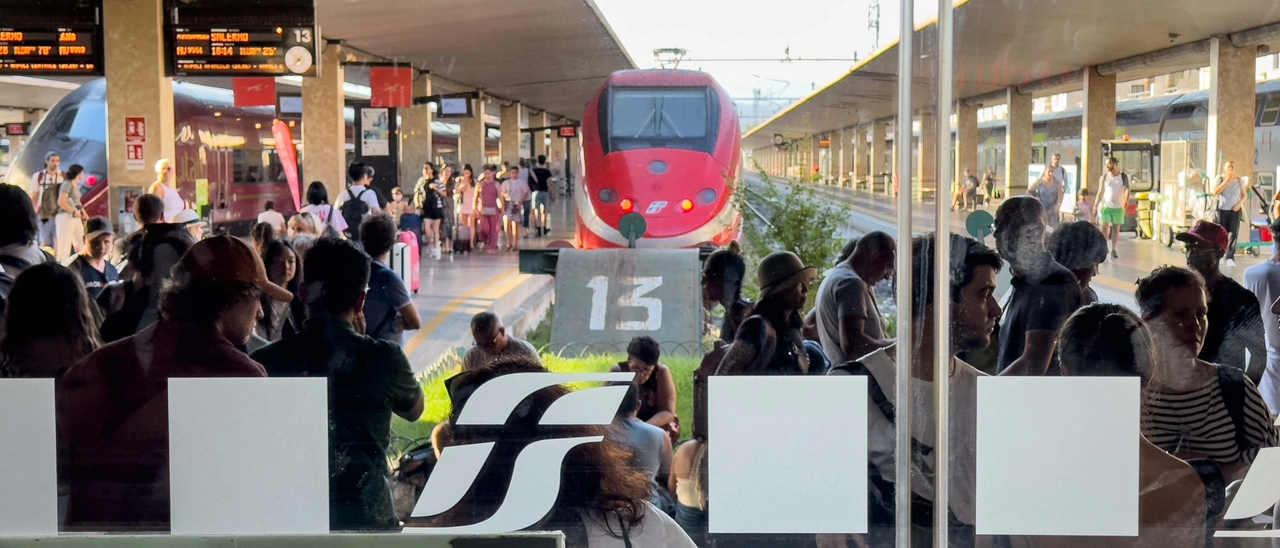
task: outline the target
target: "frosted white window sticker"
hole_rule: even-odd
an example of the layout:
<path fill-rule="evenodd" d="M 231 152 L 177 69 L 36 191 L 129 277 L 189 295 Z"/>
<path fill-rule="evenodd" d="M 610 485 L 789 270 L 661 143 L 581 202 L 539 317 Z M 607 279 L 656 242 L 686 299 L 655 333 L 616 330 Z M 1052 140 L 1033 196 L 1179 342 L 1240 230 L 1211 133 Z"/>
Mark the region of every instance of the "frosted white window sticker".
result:
<path fill-rule="evenodd" d="M 709 530 L 718 533 L 858 533 L 867 532 L 867 380 L 861 376 L 789 377 L 716 376 L 709 379 L 708 423 L 715 440 L 709 447 L 709 497 L 716 502 L 709 507 Z"/>
<path fill-rule="evenodd" d="M 1139 378 L 1067 377 L 1010 378 L 982 377 L 977 382 L 977 456 L 976 530 L 977 534 L 1041 535 L 1136 536 L 1138 532 L 1140 389 Z"/>
<path fill-rule="evenodd" d="M 327 379 L 290 379 L 238 378 L 234 379 L 170 379 L 169 384 L 172 533 L 177 534 L 323 534 L 329 531 L 329 485 Z"/>
<path fill-rule="evenodd" d="M 0 379 L 0 537 L 57 535 L 57 482 L 54 383 L 53 379 Z"/>

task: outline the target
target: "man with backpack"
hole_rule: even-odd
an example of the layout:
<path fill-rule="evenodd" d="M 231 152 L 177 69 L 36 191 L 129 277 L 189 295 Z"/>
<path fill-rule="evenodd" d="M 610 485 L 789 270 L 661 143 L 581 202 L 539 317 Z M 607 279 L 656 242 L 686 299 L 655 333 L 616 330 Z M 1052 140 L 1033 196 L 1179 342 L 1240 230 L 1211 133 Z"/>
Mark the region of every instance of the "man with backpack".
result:
<path fill-rule="evenodd" d="M 53 247 L 56 229 L 55 218 L 60 209 L 58 203 L 60 188 L 66 180 L 64 174 L 60 169 L 60 156 L 55 152 L 50 151 L 46 155 L 46 168 L 33 174 L 31 200 L 37 209 L 40 221 L 39 235 L 41 235 L 38 244 Z"/>
<path fill-rule="evenodd" d="M 253 353 L 252 359 L 262 364 L 271 377 L 297 377 L 328 378 L 329 386 L 330 528 L 343 531 L 398 530 L 400 523 L 392 501 L 391 474 L 386 462 L 393 414 L 415 422 L 423 412 L 424 398 L 406 356 L 398 345 L 364 334 L 369 322 L 378 320 L 364 316 L 372 261 L 350 241 L 322 237 L 306 255 L 302 275 L 307 282 L 301 289 L 307 308 L 307 319 L 299 335 L 273 343 Z"/>
<path fill-rule="evenodd" d="M 378 198 L 375 191 L 369 187 L 375 172 L 371 166 L 358 162 L 351 165 L 348 170 L 348 174 L 351 184 L 338 198 L 338 208 L 347 226 L 344 232 L 348 238 L 359 241 L 359 228 L 365 217 L 373 213 L 381 211 Z"/>
<path fill-rule="evenodd" d="M 973 546 L 976 515 L 976 413 L 977 379 L 985 374 L 956 357 L 961 352 L 984 348 L 990 344 L 996 320 L 1002 312 L 994 296 L 997 274 L 1002 267 L 1001 256 L 974 239 L 950 234 L 952 274 L 949 288 L 934 288 L 935 235 L 925 235 L 912 240 L 913 310 L 921 312 L 913 332 L 912 377 L 915 384 L 931 392 L 935 363 L 949 363 L 951 384 L 949 448 L 950 472 L 950 519 L 952 546 Z M 895 521 L 895 433 L 898 402 L 894 401 L 896 373 L 891 346 L 833 368 L 829 375 L 866 375 L 869 389 L 868 438 L 868 521 L 867 546 L 893 545 Z M 913 542 L 928 547 L 932 539 L 935 465 L 935 439 L 932 398 L 923 398 L 911 409 L 913 425 L 924 427 L 912 431 L 910 463 L 919 476 L 911 485 Z M 934 304 L 950 295 L 951 341 L 949 356 L 934 358 Z"/>

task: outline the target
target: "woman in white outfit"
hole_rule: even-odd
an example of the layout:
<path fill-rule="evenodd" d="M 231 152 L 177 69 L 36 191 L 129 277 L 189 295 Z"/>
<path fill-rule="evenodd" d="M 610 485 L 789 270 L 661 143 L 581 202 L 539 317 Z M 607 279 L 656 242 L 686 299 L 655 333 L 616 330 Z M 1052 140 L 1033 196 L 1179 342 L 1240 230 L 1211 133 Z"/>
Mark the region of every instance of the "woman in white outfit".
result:
<path fill-rule="evenodd" d="M 81 202 L 80 185 L 84 178 L 84 168 L 78 164 L 72 164 L 67 171 L 65 179 L 58 190 L 58 212 L 55 218 L 55 257 L 60 263 L 72 257 L 73 248 L 80 248 L 84 235 L 84 214 Z"/>
<path fill-rule="evenodd" d="M 168 159 L 162 159 L 157 161 L 155 165 L 156 179 L 149 188 L 147 192 L 161 198 L 165 205 L 163 214 L 165 222 L 171 222 L 176 215 L 186 208 L 185 203 L 178 191 L 174 169 Z"/>

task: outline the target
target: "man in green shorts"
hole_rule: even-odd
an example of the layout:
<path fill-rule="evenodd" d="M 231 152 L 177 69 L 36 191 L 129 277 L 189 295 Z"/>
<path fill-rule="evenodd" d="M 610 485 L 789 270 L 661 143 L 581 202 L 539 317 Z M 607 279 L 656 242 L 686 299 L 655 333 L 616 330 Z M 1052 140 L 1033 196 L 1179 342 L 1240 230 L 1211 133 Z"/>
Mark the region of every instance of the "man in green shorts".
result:
<path fill-rule="evenodd" d="M 1116 249 L 1118 244 L 1120 228 L 1125 223 L 1125 208 L 1129 199 L 1129 183 L 1127 175 L 1121 171 L 1117 160 L 1113 157 L 1108 157 L 1106 161 L 1106 170 L 1099 180 L 1100 191 L 1095 194 L 1095 211 L 1099 211 L 1103 235 L 1109 237 L 1111 244 L 1111 258 L 1119 258 Z"/>

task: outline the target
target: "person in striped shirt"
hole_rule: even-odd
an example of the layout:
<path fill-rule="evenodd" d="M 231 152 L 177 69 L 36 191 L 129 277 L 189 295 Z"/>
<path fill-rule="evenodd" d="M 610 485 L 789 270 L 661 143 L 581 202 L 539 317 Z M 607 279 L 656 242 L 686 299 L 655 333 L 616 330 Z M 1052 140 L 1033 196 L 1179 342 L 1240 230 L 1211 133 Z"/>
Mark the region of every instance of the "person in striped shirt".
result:
<path fill-rule="evenodd" d="M 1277 446 L 1280 438 L 1269 411 L 1256 385 L 1237 367 L 1218 365 L 1197 358 L 1206 337 L 1208 307 L 1204 282 L 1200 275 L 1187 269 L 1167 266 L 1156 269 L 1150 276 L 1139 281 L 1135 296 L 1144 320 L 1150 325 L 1158 352 L 1156 369 L 1144 401 L 1143 434 L 1155 445 L 1184 460 L 1198 458 L 1209 459 L 1220 466 L 1228 482 L 1242 478 L 1261 448 Z"/>

